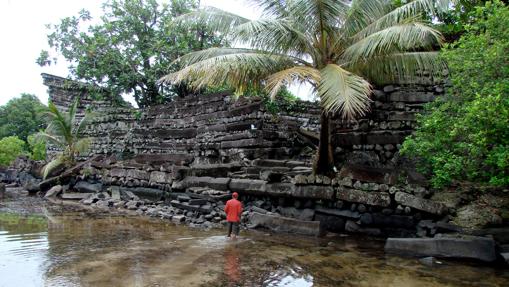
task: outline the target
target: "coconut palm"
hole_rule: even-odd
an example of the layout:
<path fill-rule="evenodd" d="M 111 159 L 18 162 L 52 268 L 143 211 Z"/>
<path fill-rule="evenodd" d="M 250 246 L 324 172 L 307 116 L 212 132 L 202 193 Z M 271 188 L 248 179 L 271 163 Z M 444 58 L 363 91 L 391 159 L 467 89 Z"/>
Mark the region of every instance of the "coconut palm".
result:
<path fill-rule="evenodd" d="M 38 137 L 44 139 L 50 144 L 59 148 L 63 151 L 47 164 L 43 167 L 43 177 L 46 178 L 49 173 L 56 168 L 61 166 L 70 167 L 76 163 L 76 158 L 80 153 L 84 152 L 88 149 L 90 142 L 90 138 L 83 138 L 82 135 L 85 127 L 91 118 L 91 114 L 87 112 L 83 118 L 78 122 L 76 118 L 77 107 L 79 102 L 78 97 L 71 106 L 68 112 L 62 112 L 50 101 L 46 115 L 48 119 L 48 125 L 45 131 L 38 133 Z"/>
<path fill-rule="evenodd" d="M 218 32 L 230 35 L 235 46 L 249 48 L 214 48 L 190 53 L 177 60 L 184 68 L 164 77 L 160 80 L 174 84 L 185 82 L 195 88 L 210 86 L 229 85 L 241 92 L 248 86 L 257 85 L 264 87 L 273 98 L 282 87 L 294 83 L 310 83 L 319 99 L 322 110 L 320 140 L 315 165 L 315 174 L 331 174 L 334 168 L 330 132 L 330 117 L 336 113 L 345 120 L 353 120 L 369 112 L 372 87 L 370 83 L 377 84 L 411 79 L 424 70 L 436 75 L 443 71 L 444 65 L 437 57 L 437 52 L 428 52 L 442 43 L 442 35 L 432 28 L 424 17 L 448 6 L 448 0 L 415 0 L 396 7 L 391 0 L 252 0 L 262 11 L 262 19 L 252 20 L 212 7 L 208 7 L 183 16 L 178 19 L 183 26 L 199 23 L 207 25 Z"/>

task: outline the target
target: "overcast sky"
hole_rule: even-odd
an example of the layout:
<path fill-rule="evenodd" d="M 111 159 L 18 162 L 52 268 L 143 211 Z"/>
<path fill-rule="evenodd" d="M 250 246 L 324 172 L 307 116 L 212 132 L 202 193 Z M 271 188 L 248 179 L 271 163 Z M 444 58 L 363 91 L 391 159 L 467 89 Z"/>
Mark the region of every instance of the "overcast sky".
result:
<path fill-rule="evenodd" d="M 10 99 L 18 96 L 22 93 L 28 93 L 35 94 L 43 103 L 47 103 L 48 94 L 45 87 L 42 83 L 41 73 L 47 73 L 65 77 L 68 76 L 66 61 L 60 60 L 56 66 L 40 67 L 34 62 L 42 49 L 50 50 L 47 44 L 45 24 L 56 23 L 62 18 L 76 15 L 83 8 L 89 10 L 94 18 L 101 15 L 101 5 L 104 0 L 0 0 L 0 33 L 2 41 L 0 47 L 0 57 L 2 68 L 0 68 L 0 105 L 4 104 Z M 259 13 L 242 0 L 202 0 L 201 5 L 214 6 L 250 18 L 257 18 Z"/>

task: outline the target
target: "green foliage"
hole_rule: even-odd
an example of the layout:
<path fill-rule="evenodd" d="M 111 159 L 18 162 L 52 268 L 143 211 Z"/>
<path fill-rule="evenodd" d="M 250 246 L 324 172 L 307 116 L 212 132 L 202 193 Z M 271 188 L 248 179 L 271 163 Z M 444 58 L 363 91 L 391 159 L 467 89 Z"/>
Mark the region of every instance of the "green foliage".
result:
<path fill-rule="evenodd" d="M 441 100 L 429 105 L 426 113 L 418 118 L 418 128 L 415 135 L 405 141 L 402 150 L 403 154 L 419 157 L 419 167 L 432 175 L 432 182 L 435 187 L 442 187 L 454 181 L 462 180 L 498 186 L 509 185 L 509 12 L 509 8 L 498 1 L 477 8 L 474 16 L 476 20 L 472 25 L 467 26 L 467 32 L 455 43 L 444 47 L 443 57 L 449 63 L 452 86 L 448 91 L 448 95 Z"/>
<path fill-rule="evenodd" d="M 265 107 L 269 112 L 273 114 L 277 114 L 280 112 L 294 113 L 300 111 L 299 100 L 295 95 L 291 93 L 288 89 L 285 88 L 280 90 L 275 98 L 271 99 L 266 93 L 262 94 L 262 101 Z"/>
<path fill-rule="evenodd" d="M 27 137 L 27 141 L 30 151 L 30 158 L 34 160 L 45 160 L 46 158 L 46 145 L 45 141 L 35 135 L 31 135 Z"/>
<path fill-rule="evenodd" d="M 14 159 L 21 155 L 25 154 L 25 142 L 17 137 L 15 136 L 8 136 L 10 137 L 5 137 L 0 140 L 0 166 L 7 166 L 11 164 Z"/>
<path fill-rule="evenodd" d="M 179 58 L 178 63 L 182 64 L 183 68 L 167 75 L 160 80 L 173 84 L 185 83 L 196 89 L 225 85 L 236 89 L 237 94 L 243 94 L 248 87 L 264 88 L 273 100 L 281 89 L 295 83 L 306 83 L 313 87 L 323 111 L 321 135 L 315 173 L 334 175 L 332 147 L 330 141 L 329 119 L 334 113 L 349 120 L 364 116 L 370 109 L 372 84 L 390 83 L 415 80 L 419 71 L 427 70 L 432 76 L 441 76 L 445 65 L 431 49 L 441 45 L 442 37 L 423 16 L 436 14 L 449 6 L 449 0 L 416 0 L 398 6 L 388 0 L 355 0 L 349 1 L 327 0 L 304 0 L 300 1 L 253 1 L 263 13 L 260 19 L 252 20 L 212 7 L 201 9 L 178 18 L 178 22 L 186 26 L 202 23 L 246 48 L 213 48 L 189 53 Z M 274 110 L 273 103 L 269 103 L 269 108 Z"/>
<path fill-rule="evenodd" d="M 44 127 L 44 121 L 42 115 L 46 108 L 39 100 L 36 96 L 29 94 L 22 94 L 21 97 L 12 99 L 6 104 L 0 107 L 0 138 L 11 136 L 16 136 L 22 140 L 26 141 L 28 135 L 35 133 Z"/>
<path fill-rule="evenodd" d="M 54 50 L 62 55 L 70 64 L 69 68 L 73 77 L 106 88 L 114 95 L 131 92 L 140 107 L 161 103 L 176 95 L 184 96 L 188 91 L 186 85 L 162 86 L 157 83 L 158 79 L 170 71 L 175 71 L 178 67 L 172 62 L 179 57 L 191 51 L 225 44 L 222 38 L 199 25 L 185 28 L 172 24 L 174 18 L 198 7 L 198 0 L 176 0 L 168 1 L 163 4 L 155 0 L 111 0 L 104 3 L 103 9 L 104 15 L 100 17 L 100 23 L 89 26 L 87 30 L 83 28 L 93 17 L 84 9 L 76 16 L 64 18 L 56 25 L 49 25 L 48 43 Z M 49 51 L 42 51 L 36 62 L 40 65 L 46 65 L 51 63 Z"/>
<path fill-rule="evenodd" d="M 43 170 L 43 176 L 44 178 L 53 170 L 58 167 L 63 165 L 69 167 L 75 164 L 76 157 L 87 151 L 90 144 L 90 139 L 83 137 L 83 133 L 92 116 L 92 114 L 88 111 L 86 112 L 84 117 L 78 122 L 76 115 L 79 98 L 76 98 L 72 106 L 70 107 L 68 112 L 60 112 L 52 102 L 49 103 L 49 111 L 45 114 L 48 118 L 48 125 L 45 131 L 37 134 L 37 138 L 45 140 L 46 143 L 59 147 L 62 151 L 55 159 L 47 164 Z"/>

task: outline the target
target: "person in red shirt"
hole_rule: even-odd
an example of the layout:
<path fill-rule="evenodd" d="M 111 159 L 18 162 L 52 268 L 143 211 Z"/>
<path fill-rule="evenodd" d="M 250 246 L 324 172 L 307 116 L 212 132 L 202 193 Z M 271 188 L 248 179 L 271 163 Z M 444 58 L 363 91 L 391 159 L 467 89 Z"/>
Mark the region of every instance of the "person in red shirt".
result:
<path fill-rule="evenodd" d="M 239 233 L 240 218 L 242 211 L 242 203 L 237 199 L 239 194 L 235 191 L 232 195 L 232 199 L 228 200 L 225 206 L 224 210 L 227 216 L 228 233 L 227 237 L 230 237 L 235 240 Z M 233 231 L 233 238 L 231 236 Z"/>

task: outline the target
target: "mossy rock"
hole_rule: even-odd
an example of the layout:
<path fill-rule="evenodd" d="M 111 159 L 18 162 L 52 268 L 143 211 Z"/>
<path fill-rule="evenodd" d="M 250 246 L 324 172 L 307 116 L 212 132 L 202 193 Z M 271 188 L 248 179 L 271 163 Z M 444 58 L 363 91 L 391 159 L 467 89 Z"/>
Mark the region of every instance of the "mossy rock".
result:
<path fill-rule="evenodd" d="M 462 201 L 462 195 L 457 192 L 437 192 L 432 196 L 431 200 L 445 204 L 448 208 L 457 209 L 460 205 Z"/>

